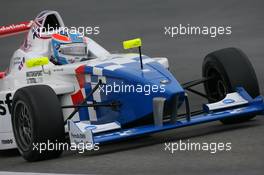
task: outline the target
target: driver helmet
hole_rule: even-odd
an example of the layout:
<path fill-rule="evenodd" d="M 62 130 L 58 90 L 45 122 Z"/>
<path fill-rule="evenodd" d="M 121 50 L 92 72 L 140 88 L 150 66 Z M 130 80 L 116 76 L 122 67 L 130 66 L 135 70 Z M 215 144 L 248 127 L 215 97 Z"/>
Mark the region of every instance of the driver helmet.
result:
<path fill-rule="evenodd" d="M 51 60 L 54 64 L 61 65 L 72 63 L 80 62 L 88 59 L 88 53 L 87 44 L 84 37 L 79 34 L 75 34 L 61 31 L 63 32 L 57 33 L 52 35 L 51 46 L 52 51 Z"/>

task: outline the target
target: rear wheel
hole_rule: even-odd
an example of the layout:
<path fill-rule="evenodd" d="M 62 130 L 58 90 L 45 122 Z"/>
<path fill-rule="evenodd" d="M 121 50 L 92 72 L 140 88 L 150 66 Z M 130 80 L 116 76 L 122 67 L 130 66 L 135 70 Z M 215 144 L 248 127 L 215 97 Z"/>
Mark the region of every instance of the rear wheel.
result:
<path fill-rule="evenodd" d="M 211 53 L 206 56 L 203 63 L 203 77 L 209 78 L 210 77 L 214 78 L 204 83 L 205 91 L 208 96 L 214 100 L 209 101 L 210 103 L 218 101 L 224 98 L 228 92 L 229 93 L 234 92 L 238 86 L 242 87 L 254 98 L 259 95 L 259 88 L 257 78 L 253 67 L 250 62 L 248 58 L 240 49 L 234 48 L 225 48 L 227 49 L 222 49 Z M 221 120 L 224 124 L 228 124 L 237 123 L 245 121 L 252 119 L 255 115 L 251 116 L 245 116 L 238 118 L 229 118 Z"/>
<path fill-rule="evenodd" d="M 64 124 L 63 117 L 59 101 L 55 93 L 49 86 L 43 85 L 36 85 L 22 88 L 18 90 L 14 95 L 12 106 L 12 122 L 14 134 L 17 145 L 19 151 L 22 155 L 27 161 L 35 161 L 47 159 L 55 158 L 61 155 L 62 151 L 53 149 L 47 149 L 49 145 L 53 145 L 64 142 Z M 40 151 L 40 144 L 43 144 L 42 149 L 46 145 L 46 149 Z"/>

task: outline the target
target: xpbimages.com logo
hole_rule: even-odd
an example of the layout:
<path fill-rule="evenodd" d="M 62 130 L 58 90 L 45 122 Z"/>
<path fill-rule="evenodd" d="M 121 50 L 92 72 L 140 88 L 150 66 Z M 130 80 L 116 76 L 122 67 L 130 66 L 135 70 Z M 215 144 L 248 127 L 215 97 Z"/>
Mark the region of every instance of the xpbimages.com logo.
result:
<path fill-rule="evenodd" d="M 181 36 L 192 35 L 192 36 L 199 35 L 208 36 L 212 38 L 214 38 L 225 35 L 231 35 L 232 33 L 232 26 L 195 26 L 188 24 L 187 25 L 179 24 L 180 25 L 172 26 L 165 26 L 164 29 L 164 34 L 171 37 L 172 38 Z"/>
<path fill-rule="evenodd" d="M 73 143 L 75 142 L 68 144 L 69 143 L 56 142 L 52 142 L 48 140 L 47 142 L 39 143 L 34 143 L 32 144 L 34 152 L 35 151 L 39 151 L 37 152 L 42 153 L 46 151 L 55 151 L 53 150 L 62 151 L 76 151 L 79 153 L 83 153 L 87 151 L 97 151 L 100 149 L 99 144 L 100 143 L 86 143 L 82 142 L 78 143 Z"/>
<path fill-rule="evenodd" d="M 40 37 L 62 32 L 63 33 L 78 34 L 83 37 L 83 36 L 88 35 L 96 35 L 100 34 L 100 27 L 98 26 L 89 26 L 83 27 L 85 26 L 73 27 L 56 27 L 50 26 L 49 23 L 47 27 L 34 27 L 32 28 L 32 32 L 38 34 Z"/>
<path fill-rule="evenodd" d="M 147 84 L 143 85 L 139 84 L 134 85 L 132 84 L 123 84 L 123 82 L 118 84 L 115 82 L 112 84 L 100 85 L 99 88 L 99 92 L 104 93 L 107 95 L 111 93 L 142 93 L 145 95 L 149 95 L 153 93 L 164 93 L 165 91 L 165 86 L 164 84 L 160 85 L 153 85 Z"/>
<path fill-rule="evenodd" d="M 201 142 L 203 143 L 197 142 L 192 142 L 188 139 L 187 141 L 183 141 L 181 140 L 177 142 L 168 142 L 164 143 L 164 151 L 166 151 L 172 154 L 176 153 L 178 151 L 184 151 L 182 152 L 189 151 L 204 151 L 213 154 L 220 152 L 227 151 L 231 151 L 232 149 L 232 143 L 230 142 Z"/>

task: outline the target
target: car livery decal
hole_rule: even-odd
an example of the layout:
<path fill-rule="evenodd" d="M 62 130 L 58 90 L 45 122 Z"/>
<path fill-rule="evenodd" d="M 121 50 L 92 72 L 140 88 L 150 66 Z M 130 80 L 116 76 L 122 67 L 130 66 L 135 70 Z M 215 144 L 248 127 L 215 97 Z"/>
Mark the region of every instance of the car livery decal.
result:
<path fill-rule="evenodd" d="M 80 104 L 86 97 L 87 94 L 92 91 L 92 89 L 95 85 L 92 84 L 98 82 L 92 82 L 91 75 L 87 74 L 85 76 L 85 65 L 82 65 L 75 70 L 77 80 L 79 85 L 79 89 L 75 93 L 71 95 L 72 101 L 73 104 L 76 105 Z M 79 113 L 79 117 L 81 121 L 84 120 L 97 121 L 97 116 L 96 111 L 94 108 L 90 107 L 88 108 L 80 108 L 78 112 Z M 94 96 L 89 97 L 87 103 L 90 104 L 92 104 L 96 99 L 96 102 L 102 102 L 94 97 L 96 93 L 97 94 L 100 92 L 96 91 L 93 95 Z"/>
<path fill-rule="evenodd" d="M 112 59 L 103 63 L 91 66 L 92 65 L 82 65 L 75 69 L 76 78 L 77 80 L 79 89 L 75 91 L 75 93 L 71 95 L 71 99 L 73 104 L 76 105 L 81 103 L 92 90 L 101 79 L 103 83 L 107 83 L 107 78 L 105 75 L 110 73 L 108 72 L 113 72 L 117 71 L 121 69 L 126 69 L 127 66 L 132 66 L 136 68 L 140 68 L 139 61 L 139 57 L 134 54 L 132 55 L 131 53 L 131 57 L 127 58 L 122 59 L 124 60 L 116 59 Z M 83 120 L 98 121 L 98 117 L 100 117 L 100 115 L 97 110 L 91 107 L 87 108 L 82 108 L 78 111 L 79 117 L 81 121 Z M 91 104 L 95 102 L 102 102 L 104 98 L 105 99 L 106 99 L 105 94 L 104 94 L 98 90 L 97 89 L 92 96 L 88 98 L 87 104 Z M 156 62 L 156 61 L 146 56 L 143 56 L 143 63 L 145 64 L 152 63 Z"/>

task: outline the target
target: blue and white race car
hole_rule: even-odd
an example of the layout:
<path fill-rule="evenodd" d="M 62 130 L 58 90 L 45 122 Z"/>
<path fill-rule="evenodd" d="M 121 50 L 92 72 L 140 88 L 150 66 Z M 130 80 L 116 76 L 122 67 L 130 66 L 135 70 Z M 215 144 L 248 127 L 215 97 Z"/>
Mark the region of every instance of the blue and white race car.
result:
<path fill-rule="evenodd" d="M 128 40 L 123 43 L 125 49 L 138 48 L 140 53 L 111 54 L 90 38 L 69 31 L 61 30 L 66 27 L 57 11 L 42 11 L 35 20 L 14 25 L 0 27 L 0 37 L 7 36 L 23 32 L 28 32 L 21 47 L 15 51 L 11 59 L 9 68 L 0 74 L 0 150 L 18 148 L 22 156 L 28 161 L 34 161 L 55 158 L 61 155 L 62 150 L 45 150 L 41 152 L 33 148 L 36 143 L 65 143 L 69 137 L 70 143 L 78 144 L 85 143 L 94 145 L 183 127 L 219 120 L 225 124 L 243 122 L 251 119 L 257 115 L 263 114 L 264 108 L 263 98 L 259 92 L 259 88 L 255 72 L 248 58 L 241 50 L 234 48 L 228 48 L 209 53 L 204 60 L 202 70 L 202 78 L 181 84 L 176 79 L 170 72 L 167 58 L 152 58 L 141 54 L 141 39 Z M 201 104 L 201 111 L 192 111 L 189 104 L 188 91 L 208 99 L 208 104 Z M 197 91 L 193 87 L 199 84 L 204 84 L 205 93 Z M 180 108 L 185 108 L 185 114 L 178 113 Z M 55 31 L 51 32 L 47 27 L 52 27 Z"/>

